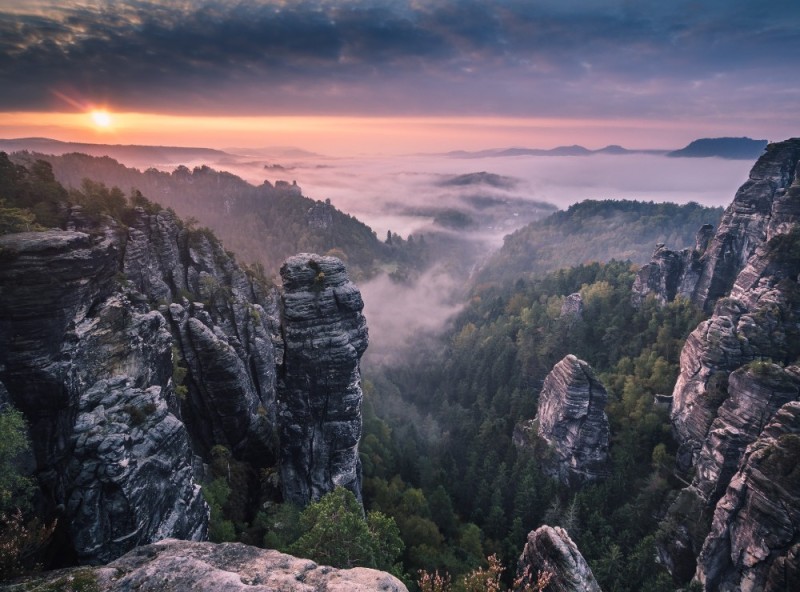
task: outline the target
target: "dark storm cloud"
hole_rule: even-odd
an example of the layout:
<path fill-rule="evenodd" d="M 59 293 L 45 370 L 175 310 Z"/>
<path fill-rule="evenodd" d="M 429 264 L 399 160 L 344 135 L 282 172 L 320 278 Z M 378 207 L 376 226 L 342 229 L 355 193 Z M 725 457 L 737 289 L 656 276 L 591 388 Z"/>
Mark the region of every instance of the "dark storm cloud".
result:
<path fill-rule="evenodd" d="M 221 1 L 168 3 L 149 1 L 60 3 L 7 1 L 0 14 L 0 109 L 52 108 L 54 91 L 134 109 L 217 111 L 221 112 L 482 113 L 525 115 L 647 115 L 653 111 L 700 108 L 710 100 L 730 109 L 741 108 L 770 92 L 772 103 L 798 100 L 797 86 L 789 74 L 800 51 L 800 10 L 795 0 L 774 0 L 766 13 L 763 3 L 749 0 L 652 2 L 578 0 L 414 1 Z"/>

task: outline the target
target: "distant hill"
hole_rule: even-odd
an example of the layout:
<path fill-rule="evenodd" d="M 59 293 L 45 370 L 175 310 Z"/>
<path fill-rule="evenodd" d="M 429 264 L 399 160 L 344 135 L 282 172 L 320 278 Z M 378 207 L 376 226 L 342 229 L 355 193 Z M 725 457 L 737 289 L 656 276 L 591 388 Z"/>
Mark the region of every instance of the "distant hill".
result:
<path fill-rule="evenodd" d="M 486 185 L 492 187 L 504 189 L 510 189 L 517 185 L 518 181 L 512 177 L 504 176 L 482 171 L 481 172 L 469 173 L 450 177 L 440 182 L 440 186 L 475 186 Z"/>
<path fill-rule="evenodd" d="M 618 145 L 610 145 L 600 149 L 592 150 L 579 145 L 572 145 L 568 146 L 562 146 L 550 149 L 526 148 L 517 147 L 502 149 L 493 149 L 477 151 L 451 151 L 444 155 L 453 158 L 476 158 L 530 156 L 590 156 L 596 154 L 611 154 L 615 155 L 638 154 L 665 154 L 667 150 L 631 150 Z"/>
<path fill-rule="evenodd" d="M 0 139 L 0 150 L 8 153 L 20 151 L 26 151 L 56 155 L 61 155 L 71 153 L 80 153 L 92 156 L 108 156 L 117 160 L 123 161 L 133 166 L 148 167 L 154 164 L 167 165 L 174 165 L 202 160 L 207 161 L 213 160 L 217 162 L 235 158 L 234 155 L 216 149 L 185 147 L 129 145 L 119 145 L 67 142 L 46 138 L 19 138 L 17 139 Z"/>
<path fill-rule="evenodd" d="M 745 137 L 724 137 L 720 138 L 709 138 L 694 140 L 684 148 L 666 153 L 670 157 L 715 157 L 740 160 L 754 160 L 761 155 L 768 144 L 768 140 L 757 140 Z"/>
<path fill-rule="evenodd" d="M 693 202 L 683 205 L 625 200 L 587 200 L 527 225 L 506 237 L 502 248 L 490 257 L 476 275 L 475 283 L 510 280 L 594 261 L 629 260 L 638 264 L 647 263 L 657 243 L 676 249 L 694 246 L 696 233 L 703 224 L 709 223 L 716 226 L 721 218 L 724 209 L 705 207 Z"/>
<path fill-rule="evenodd" d="M 38 158 L 50 162 L 57 180 L 68 188 L 79 188 L 85 178 L 120 188 L 127 193 L 136 188 L 150 200 L 172 208 L 183 218 L 196 218 L 199 225 L 211 228 L 223 242 L 226 248 L 236 253 L 241 262 L 263 264 L 268 274 L 276 274 L 284 259 L 299 252 L 334 253 L 347 261 L 351 277 L 358 279 L 373 275 L 382 265 L 402 263 L 413 264 L 411 250 L 386 246 L 368 226 L 326 202 L 316 201 L 302 195 L 300 187 L 283 181 L 254 186 L 235 175 L 202 166 L 191 169 L 181 165 L 170 173 L 151 168 L 143 172 L 123 165 L 112 158 L 73 153 L 56 156 L 33 153 L 16 153 L 11 155 L 13 160 L 28 166 Z"/>

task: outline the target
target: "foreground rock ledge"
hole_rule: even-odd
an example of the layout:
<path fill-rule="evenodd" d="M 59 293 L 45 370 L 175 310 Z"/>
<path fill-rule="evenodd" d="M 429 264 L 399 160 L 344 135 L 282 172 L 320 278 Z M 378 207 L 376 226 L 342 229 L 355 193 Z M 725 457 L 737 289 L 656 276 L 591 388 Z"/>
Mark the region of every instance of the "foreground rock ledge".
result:
<path fill-rule="evenodd" d="M 45 573 L 16 583 L 0 584 L 0 590 L 12 592 L 34 589 L 65 589 L 70 582 L 97 580 L 95 587 L 87 588 L 99 592 L 186 592 L 273 592 L 280 591 L 305 592 L 407 592 L 406 587 L 397 579 L 387 573 L 367 568 L 339 569 L 319 565 L 307 559 L 301 559 L 272 550 L 266 550 L 238 543 L 203 543 L 167 539 L 157 543 L 137 548 L 104 567 L 94 568 L 78 568 Z"/>

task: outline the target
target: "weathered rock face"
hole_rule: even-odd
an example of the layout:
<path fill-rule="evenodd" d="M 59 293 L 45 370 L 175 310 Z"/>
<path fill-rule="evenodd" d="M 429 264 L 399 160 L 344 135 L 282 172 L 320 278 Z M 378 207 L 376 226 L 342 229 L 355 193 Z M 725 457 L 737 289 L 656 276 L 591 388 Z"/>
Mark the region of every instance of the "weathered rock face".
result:
<path fill-rule="evenodd" d="M 653 294 L 656 299 L 662 306 L 680 297 L 687 299 L 693 298 L 695 288 L 702 270 L 701 258 L 703 251 L 697 248 L 678 251 L 668 249 L 662 244 L 658 244 L 652 256 L 651 262 L 643 266 L 637 273 L 632 289 L 631 301 L 634 307 L 640 307 L 649 294 Z M 698 233 L 696 246 L 704 248 L 704 240 L 711 226 L 705 224 Z"/>
<path fill-rule="evenodd" d="M 308 559 L 300 559 L 272 550 L 266 550 L 236 543 L 219 544 L 165 540 L 138 548 L 101 568 L 84 568 L 38 575 L 18 584 L 0 585 L 0 589 L 10 592 L 28 590 L 33 586 L 39 589 L 66 589 L 70 581 L 92 582 L 91 589 L 100 592 L 183 592 L 190 590 L 201 592 L 272 592 L 282 590 L 297 592 L 407 592 L 406 588 L 399 580 L 387 573 L 365 568 L 339 569 L 318 565 Z"/>
<path fill-rule="evenodd" d="M 0 270 L 0 359 L 4 360 L 0 373 L 14 405 L 24 412 L 30 424 L 40 483 L 53 504 L 63 507 L 61 522 L 79 559 L 89 562 L 105 561 L 140 543 L 167 536 L 204 537 L 208 512 L 194 480 L 187 432 L 169 405 L 172 395 L 171 337 L 162 316 L 148 308 L 140 295 L 126 294 L 115 277 L 124 247 L 124 233 L 109 227 L 101 237 L 75 232 L 29 233 L 0 237 L 4 263 Z"/>
<path fill-rule="evenodd" d="M 549 586 L 545 589 L 555 592 L 602 592 L 590 568 L 572 540 L 564 529 L 545 525 L 529 533 L 527 541 L 518 563 L 517 573 L 521 587 L 527 584 L 535 584 L 540 573 L 550 574 Z"/>
<path fill-rule="evenodd" d="M 183 384 L 188 392 L 180 403 L 181 415 L 194 441 L 205 452 L 215 445 L 224 445 L 240 457 L 262 466 L 274 463 L 277 454 L 270 442 L 274 434 L 276 365 L 281 359 L 281 343 L 276 292 L 269 293 L 256 281 L 245 273 L 223 249 L 203 231 L 187 231 L 170 211 L 162 211 L 152 215 L 140 214 L 131 226 L 125 248 L 123 271 L 136 290 L 147 296 L 169 322 L 181 360 L 188 372 Z"/>
<path fill-rule="evenodd" d="M 111 380 L 100 380 L 82 395 L 71 441 L 74 452 L 66 467 L 66 515 L 70 517 L 70 529 L 79 560 L 93 562 L 111 560 L 136 545 L 178 535 L 197 541 L 205 536 L 207 507 L 193 478 L 192 456 L 184 426 L 168 409 L 160 387 L 152 386 L 145 390 L 133 387 L 126 376 Z"/>
<path fill-rule="evenodd" d="M 762 589 L 737 578 L 765 557 L 746 557 L 741 545 L 726 563 L 720 559 L 722 551 L 707 551 L 713 540 L 748 536 L 758 530 L 757 523 L 784 523 L 784 505 L 800 495 L 800 482 L 785 479 L 781 476 L 759 468 L 759 487 L 771 491 L 772 505 L 756 501 L 748 508 L 741 497 L 733 509 L 731 492 L 756 474 L 746 470 L 749 452 L 767 433 L 778 408 L 800 397 L 800 369 L 794 363 L 800 355 L 800 187 L 797 163 L 800 158 L 800 139 L 771 146 L 754 168 L 749 181 L 739 190 L 706 254 L 704 270 L 696 292 L 696 303 L 706 305 L 717 299 L 713 314 L 690 335 L 681 354 L 681 371 L 673 393 L 672 424 L 679 445 L 678 464 L 681 470 L 695 469 L 692 484 L 678 498 L 686 508 L 673 505 L 663 526 L 671 538 L 682 543 L 661 545 L 658 554 L 678 580 L 686 581 L 699 551 L 697 536 L 682 536 L 683 523 L 705 523 L 704 516 L 714 511 L 714 524 L 703 546 L 698 572 L 711 583 L 709 590 L 725 582 L 739 582 L 723 589 Z M 797 554 L 785 544 L 776 565 L 783 565 Z M 731 295 L 719 299 L 729 289 Z"/>
<path fill-rule="evenodd" d="M 796 230 L 792 234 L 777 237 L 756 252 L 740 275 L 747 279 L 738 280 L 731 297 L 718 301 L 713 316 L 700 324 L 687 340 L 681 354 L 681 371 L 673 393 L 672 424 L 680 446 L 679 467 L 687 471 L 693 465 L 721 405 L 728 397 L 729 373 L 753 360 L 766 359 L 789 364 L 800 354 L 800 290 L 796 279 L 800 269 L 800 259 L 786 255 L 800 239 Z"/>
<path fill-rule="evenodd" d="M 720 407 L 703 444 L 696 465 L 696 472 L 693 485 L 708 503 L 715 504 L 723 494 L 731 478 L 736 471 L 746 447 L 755 440 L 782 405 L 800 398 L 800 367 L 794 366 L 785 369 L 768 362 L 759 362 L 739 369 L 731 374 L 728 380 L 728 398 Z"/>
<path fill-rule="evenodd" d="M 726 295 L 731 289 L 736 278 L 757 248 L 777 234 L 787 233 L 789 226 L 797 223 L 800 210 L 796 197 L 796 190 L 789 191 L 790 186 L 797 181 L 797 165 L 800 160 L 800 138 L 769 145 L 752 169 L 748 180 L 738 191 L 731 205 L 726 211 L 714 237 L 710 242 L 704 257 L 704 267 L 697 284 L 694 301 L 699 307 L 708 308 L 719 298 Z"/>
<path fill-rule="evenodd" d="M 206 455 L 212 446 L 225 445 L 237 456 L 262 467 L 277 462 L 275 415 L 276 365 L 282 362 L 277 295 L 243 272 L 207 232 L 186 230 L 169 210 L 152 213 L 137 210 L 126 228 L 109 221 L 100 227 L 85 228 L 81 216 L 74 216 L 70 225 L 77 230 L 14 234 L 0 237 L 0 379 L 11 402 L 25 414 L 30 425 L 39 481 L 53 511 L 60 510 L 59 523 L 79 560 L 92 563 L 113 559 L 132 547 L 169 536 L 197 540 L 205 536 L 208 512 L 197 485 L 195 454 Z"/>
<path fill-rule="evenodd" d="M 361 468 L 357 450 L 361 432 L 361 390 L 359 361 L 367 346 L 368 336 L 360 291 L 348 280 L 343 263 L 336 258 L 302 254 L 288 259 L 280 271 L 284 285 L 283 304 L 283 331 L 285 354 L 279 377 L 279 421 L 281 440 L 281 474 L 285 499 L 304 505 L 338 486 L 349 488 L 360 500 Z"/>
<path fill-rule="evenodd" d="M 607 477 L 610 471 L 608 450 L 609 440 L 609 424 L 604 410 L 608 395 L 588 364 L 570 354 L 557 363 L 545 379 L 539 398 L 538 409 L 538 436 L 548 445 L 549 453 L 543 464 L 545 471 L 566 484 L 575 486 Z"/>
<path fill-rule="evenodd" d="M 743 592 L 793 590 L 800 586 L 800 563 L 798 559 L 800 531 L 800 403 L 796 401 L 785 404 L 755 442 L 748 447 L 739 470 L 731 480 L 726 493 L 717 506 L 711 531 L 698 558 L 697 578 L 703 585 L 704 590 L 739 591 Z"/>

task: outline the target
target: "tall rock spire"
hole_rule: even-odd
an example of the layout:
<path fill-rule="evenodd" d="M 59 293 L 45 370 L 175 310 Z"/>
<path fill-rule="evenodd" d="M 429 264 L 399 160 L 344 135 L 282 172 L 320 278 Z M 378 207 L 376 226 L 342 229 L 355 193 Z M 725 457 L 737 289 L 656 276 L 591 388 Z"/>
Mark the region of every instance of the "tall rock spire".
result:
<path fill-rule="evenodd" d="M 363 302 L 359 290 L 348 278 L 344 265 L 338 258 L 301 254 L 287 259 L 280 272 L 283 282 L 283 331 L 285 352 L 278 383 L 279 414 L 278 419 L 281 442 L 281 474 L 285 499 L 301 505 L 317 499 L 337 486 L 345 486 L 361 499 L 361 468 L 358 453 L 358 446 L 361 434 L 361 408 L 362 396 L 359 361 L 368 344 L 367 326 L 362 312 Z"/>

